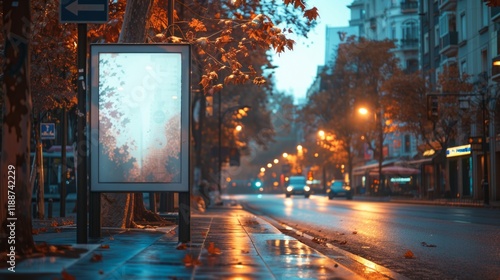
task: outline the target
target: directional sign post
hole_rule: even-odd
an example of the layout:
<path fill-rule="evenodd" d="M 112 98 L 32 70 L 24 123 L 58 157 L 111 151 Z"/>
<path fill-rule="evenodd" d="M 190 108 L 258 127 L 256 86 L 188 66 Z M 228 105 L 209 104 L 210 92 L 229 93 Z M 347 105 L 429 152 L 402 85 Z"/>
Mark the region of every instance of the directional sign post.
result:
<path fill-rule="evenodd" d="M 108 0 L 60 0 L 60 23 L 103 23 L 108 21 Z"/>
<path fill-rule="evenodd" d="M 60 5 L 59 10 L 61 23 L 78 23 L 78 47 L 77 51 L 78 81 L 78 110 L 81 112 L 86 112 L 86 107 L 85 102 L 86 98 L 87 54 L 87 23 L 106 23 L 108 20 L 109 9 L 108 4 L 108 0 L 60 0 Z M 77 243 L 87 243 L 88 239 L 87 232 L 87 200 L 90 206 L 89 212 L 89 225 L 91 237 L 100 237 L 100 193 L 91 193 L 89 198 L 87 195 L 88 187 L 86 176 L 78 176 L 77 185 Z M 87 174 L 86 166 L 87 160 L 87 155 L 78 148 L 79 162 L 77 166 L 77 174 Z M 85 118 L 79 117 L 77 130 L 78 136 L 78 143 L 86 143 L 87 139 L 84 133 L 86 122 Z"/>
<path fill-rule="evenodd" d="M 56 131 L 55 127 L 55 123 L 41 123 L 40 126 L 40 135 L 42 140 L 51 140 L 55 139 L 55 135 Z"/>

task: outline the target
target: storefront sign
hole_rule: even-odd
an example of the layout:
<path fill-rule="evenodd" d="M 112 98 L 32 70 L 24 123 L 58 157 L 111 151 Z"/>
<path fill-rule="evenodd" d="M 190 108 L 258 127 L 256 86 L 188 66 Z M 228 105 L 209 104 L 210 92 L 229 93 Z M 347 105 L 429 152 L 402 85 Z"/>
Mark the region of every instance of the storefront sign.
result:
<path fill-rule="evenodd" d="M 446 156 L 449 157 L 453 157 L 469 155 L 471 154 L 471 145 L 469 144 L 470 145 L 465 145 L 452 147 L 447 149 L 446 152 Z"/>

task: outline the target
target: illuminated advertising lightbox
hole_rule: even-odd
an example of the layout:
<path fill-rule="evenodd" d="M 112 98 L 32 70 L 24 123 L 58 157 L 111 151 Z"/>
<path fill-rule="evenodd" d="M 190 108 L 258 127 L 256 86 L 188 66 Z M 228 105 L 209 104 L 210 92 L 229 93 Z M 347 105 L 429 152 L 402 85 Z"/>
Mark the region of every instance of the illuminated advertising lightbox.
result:
<path fill-rule="evenodd" d="M 90 185 L 91 191 L 109 192 L 118 191 L 130 192 L 169 191 L 180 192 L 189 190 L 189 166 L 190 56 L 190 46 L 177 44 L 96 44 L 90 47 L 91 56 L 90 121 Z"/>
<path fill-rule="evenodd" d="M 449 148 L 448 147 L 446 151 L 446 155 L 449 159 L 449 157 L 455 157 L 469 155 L 471 154 L 471 145 L 469 144 L 467 145 L 457 146 Z"/>

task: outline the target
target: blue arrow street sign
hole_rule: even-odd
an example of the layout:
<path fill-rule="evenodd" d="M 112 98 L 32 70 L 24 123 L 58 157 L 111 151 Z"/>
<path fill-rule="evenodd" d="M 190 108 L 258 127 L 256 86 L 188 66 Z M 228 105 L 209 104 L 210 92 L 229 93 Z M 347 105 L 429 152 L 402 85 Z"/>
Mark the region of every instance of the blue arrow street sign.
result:
<path fill-rule="evenodd" d="M 104 23 L 108 21 L 108 0 L 60 0 L 60 23 Z"/>

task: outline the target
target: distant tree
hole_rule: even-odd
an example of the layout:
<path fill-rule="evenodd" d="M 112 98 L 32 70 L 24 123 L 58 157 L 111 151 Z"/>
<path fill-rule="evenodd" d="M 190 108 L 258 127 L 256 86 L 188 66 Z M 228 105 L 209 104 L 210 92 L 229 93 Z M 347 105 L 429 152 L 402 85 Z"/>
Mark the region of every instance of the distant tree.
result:
<path fill-rule="evenodd" d="M 280 158 L 284 152 L 293 153 L 296 149 L 296 135 L 297 131 L 296 108 L 293 103 L 293 97 L 280 92 L 275 92 L 267 98 L 269 102 L 267 106 L 268 111 L 264 116 L 270 119 L 270 126 L 263 129 L 262 132 L 273 136 L 273 141 L 269 141 L 263 145 L 258 142 L 256 143 L 260 146 L 253 151 L 251 163 L 255 165 L 254 175 L 259 172 L 259 168 L 272 161 L 276 158 Z M 264 110 L 260 108 L 256 108 L 259 112 L 258 114 L 262 113 Z"/>
<path fill-rule="evenodd" d="M 373 150 L 375 155 L 379 155 L 384 151 L 377 140 L 384 136 L 394 128 L 389 121 L 382 122 L 380 118 L 381 111 L 385 120 L 390 120 L 386 110 L 390 105 L 385 102 L 382 86 L 398 69 L 398 61 L 391 51 L 394 47 L 393 41 L 373 41 L 362 38 L 350 37 L 346 42 L 339 45 L 336 59 L 334 64 L 326 68 L 321 75 L 321 89 L 310 97 L 309 101 L 303 110 L 306 122 L 314 127 L 328 131 L 333 134 L 338 142 L 338 147 L 345 156 L 343 162 L 347 163 L 346 171 L 352 176 L 353 160 L 356 155 L 354 151 L 359 151 L 362 144 L 359 140 L 362 135 L 367 145 Z M 359 107 L 364 107 L 371 112 L 364 120 L 358 113 Z"/>
<path fill-rule="evenodd" d="M 399 71 L 383 84 L 383 88 L 387 95 L 383 98 L 390 99 L 394 106 L 388 108 L 390 114 L 400 125 L 399 130 L 406 131 L 415 135 L 424 143 L 420 152 L 430 149 L 437 150 L 437 162 L 442 170 L 446 162 L 446 150 L 452 142 L 462 142 L 466 139 L 458 139 L 460 132 L 465 132 L 469 130 L 471 119 L 475 114 L 464 114 L 460 106 L 460 94 L 471 94 L 474 85 L 468 81 L 470 77 L 466 74 L 461 74 L 456 66 L 445 67 L 439 75 L 436 84 L 430 84 L 428 77 L 431 73 L 407 73 Z M 433 121 L 428 119 L 427 94 L 437 95 L 439 107 L 438 118 Z M 462 96 L 467 100 L 473 100 L 468 96 Z M 438 188 L 437 192 L 442 191 Z"/>
<path fill-rule="evenodd" d="M 462 114 L 460 107 L 460 94 L 470 94 L 474 86 L 469 81 L 469 76 L 465 74 L 461 75 L 456 67 L 445 67 L 443 72 L 438 75 L 438 80 L 435 85 L 429 84 L 428 79 L 421 73 L 417 72 L 408 74 L 408 73 L 399 72 L 384 84 L 384 90 L 388 93 L 386 97 L 394 102 L 394 106 L 390 108 L 390 113 L 397 121 L 405 125 L 400 127 L 401 130 L 410 132 L 418 136 L 427 144 L 427 148 L 432 147 L 441 150 L 446 150 L 451 140 L 456 140 L 459 127 L 467 127 L 470 122 L 470 114 Z M 429 120 L 427 116 L 427 94 L 433 94 L 438 96 L 439 112 L 438 120 L 433 121 Z M 465 99 L 470 99 L 466 95 Z"/>

